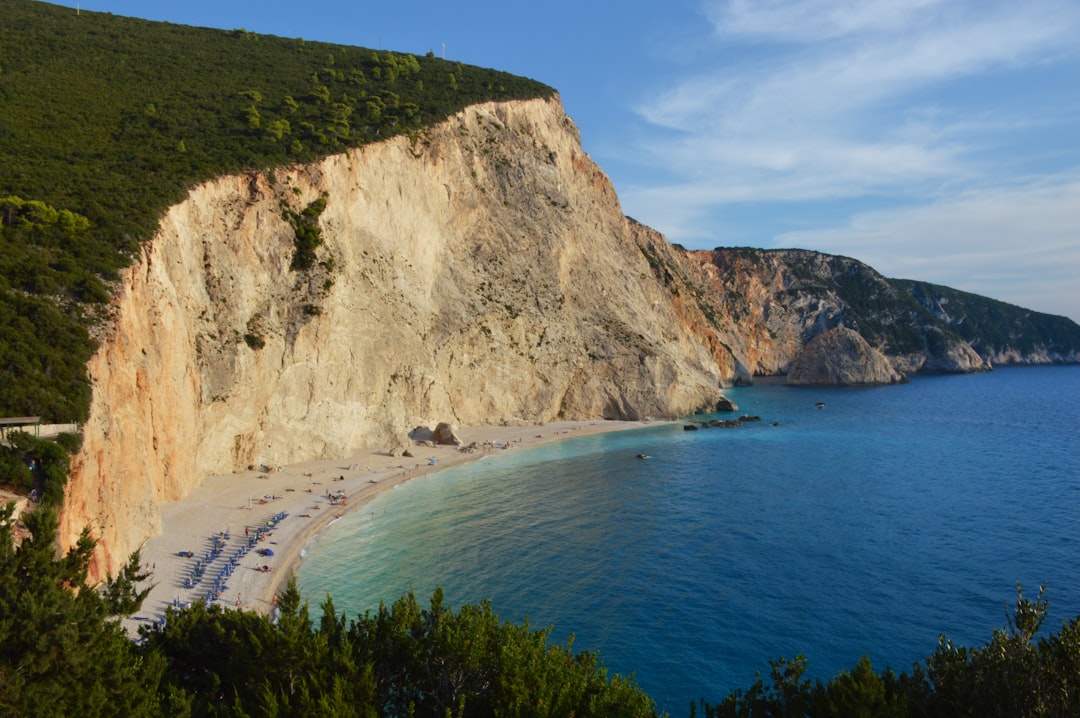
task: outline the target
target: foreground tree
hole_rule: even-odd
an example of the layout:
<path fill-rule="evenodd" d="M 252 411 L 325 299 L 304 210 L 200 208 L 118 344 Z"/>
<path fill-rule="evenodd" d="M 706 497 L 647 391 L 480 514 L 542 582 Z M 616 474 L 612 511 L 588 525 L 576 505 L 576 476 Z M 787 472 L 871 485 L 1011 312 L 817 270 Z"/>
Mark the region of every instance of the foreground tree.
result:
<path fill-rule="evenodd" d="M 276 624 L 265 616 L 208 605 L 201 601 L 186 610 L 169 614 L 165 625 L 142 629 L 146 647 L 163 655 L 168 664 L 163 686 L 171 692 L 190 696 L 193 716 L 376 716 L 369 665 L 353 665 L 347 651 L 327 639 L 326 631 L 315 631 L 293 581 L 279 598 Z"/>
<path fill-rule="evenodd" d="M 1010 616 L 1007 611 L 1005 628 L 995 630 L 988 644 L 976 648 L 958 647 L 942 635 L 937 650 L 922 663 L 913 665 L 911 674 L 875 673 L 865 655 L 852 671 L 843 671 L 826 683 L 800 680 L 807 663 L 801 656 L 790 662 L 783 659 L 772 663 L 772 684 L 767 686 L 761 677 L 747 691 L 735 691 L 718 704 L 699 703 L 705 718 L 859 716 L 885 718 L 908 716 L 943 718 L 958 716 L 1016 718 L 1062 718 L 1080 716 L 1080 616 L 1064 624 L 1060 632 L 1035 639 L 1046 618 L 1045 586 L 1034 601 L 1025 598 L 1018 583 L 1016 604 Z M 699 706 L 691 705 L 691 716 L 696 716 Z"/>
<path fill-rule="evenodd" d="M 167 684 L 173 692 L 191 695 L 195 715 L 435 716 L 628 716 L 655 716 L 653 703 L 634 683 L 618 676 L 609 677 L 593 653 L 573 653 L 570 646 L 551 646 L 549 633 L 501 622 L 488 604 L 462 607 L 457 613 L 444 606 L 441 589 L 436 591 L 429 610 L 421 609 L 412 594 L 353 622 L 336 613 L 331 599 L 326 600 L 318 627 L 311 621 L 293 580 L 279 597 L 275 623 L 255 615 L 196 604 L 192 609 L 170 615 L 164 626 L 143 629 L 147 645 L 168 658 Z"/>
<path fill-rule="evenodd" d="M 1023 596 L 1022 587 L 1017 585 L 1017 599 L 1012 616 L 1007 615 L 1007 627 L 994 631 L 991 639 L 985 646 L 973 648 L 958 647 L 942 636 L 937 651 L 926 660 L 925 670 L 918 674 L 920 695 L 926 697 L 926 713 L 933 716 L 962 715 L 995 717 L 1030 716 L 1080 716 L 1080 616 L 1065 624 L 1059 633 L 1035 639 L 1046 618 L 1045 586 L 1041 587 L 1037 600 L 1031 601 Z"/>
<path fill-rule="evenodd" d="M 464 606 L 456 613 L 444 607 L 442 590 L 437 588 L 428 610 L 422 610 L 411 593 L 354 623 L 346 634 L 357 661 L 372 664 L 381 716 L 655 716 L 654 702 L 631 680 L 618 675 L 609 676 L 594 652 L 573 653 L 571 641 L 564 645 L 551 644 L 549 630 L 537 631 L 500 621 L 487 601 L 477 606 Z"/>
<path fill-rule="evenodd" d="M 487 602 L 455 611 L 446 607 L 439 589 L 424 610 L 412 594 L 350 622 L 327 598 L 319 622 L 313 622 L 293 580 L 279 596 L 273 618 L 201 604 L 169 614 L 165 623 L 142 628 L 140 644 L 128 639 L 116 617 L 136 610 L 145 594 L 137 552 L 117 578 L 97 587 L 86 586 L 87 570 L 94 544 L 87 531 L 66 555 L 55 550 L 57 518 L 44 508 L 24 517 L 30 535 L 17 547 L 12 536 L 12 506 L 0 508 L 0 716 L 252 716 L 469 717 L 656 716 L 654 703 L 629 678 L 608 675 L 595 654 L 552 643 L 550 633 L 500 621 Z M 894 717 L 1008 716 L 1012 718 L 1080 716 L 1080 616 L 1063 626 L 1059 634 L 1037 637 L 1046 617 L 1044 590 L 1031 602 L 1018 587 L 1015 608 L 985 646 L 959 649 L 942 636 L 937 651 L 906 674 L 876 673 L 867 657 L 825 683 L 806 680 L 806 658 L 773 660 L 768 682 L 760 676 L 750 689 L 734 692 L 720 703 L 691 705 L 690 716 L 725 717 L 853 716 Z"/>
<path fill-rule="evenodd" d="M 133 587 L 107 584 L 115 603 L 85 583 L 94 544 L 87 531 L 65 555 L 57 558 L 55 546 L 57 519 L 53 512 L 41 509 L 24 517 L 30 535 L 16 548 L 12 534 L 12 505 L 0 508 L 0 714 L 8 716 L 150 716 L 163 714 L 158 688 L 165 663 L 157 656 L 137 650 L 119 625 L 112 607 L 126 608 L 139 599 Z M 133 556 L 127 570 L 128 579 L 146 578 L 138 570 L 138 554 Z"/>

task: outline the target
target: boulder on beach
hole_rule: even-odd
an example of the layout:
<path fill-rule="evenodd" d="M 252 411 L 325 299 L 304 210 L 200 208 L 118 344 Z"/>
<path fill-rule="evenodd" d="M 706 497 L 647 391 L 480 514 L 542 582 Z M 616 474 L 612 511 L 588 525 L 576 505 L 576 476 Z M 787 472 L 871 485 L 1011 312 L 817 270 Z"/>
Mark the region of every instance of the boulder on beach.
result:
<path fill-rule="evenodd" d="M 457 436 L 455 427 L 447 422 L 440 422 L 436 427 L 434 431 L 434 436 L 437 443 L 444 445 L 449 445 L 460 446 L 462 443 L 461 439 Z"/>
<path fill-rule="evenodd" d="M 389 456 L 394 457 L 402 456 L 411 445 L 411 435 L 398 434 L 393 436 L 391 440 L 390 446 L 387 452 Z"/>
<path fill-rule="evenodd" d="M 428 426 L 417 426 L 409 434 L 409 438 L 419 443 L 435 441 L 435 434 Z"/>

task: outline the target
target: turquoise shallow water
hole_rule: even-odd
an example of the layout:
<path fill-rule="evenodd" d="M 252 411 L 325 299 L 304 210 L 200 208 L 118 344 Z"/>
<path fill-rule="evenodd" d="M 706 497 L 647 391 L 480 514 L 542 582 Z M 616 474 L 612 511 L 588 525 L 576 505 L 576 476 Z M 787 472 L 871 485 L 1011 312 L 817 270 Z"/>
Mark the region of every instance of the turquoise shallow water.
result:
<path fill-rule="evenodd" d="M 629 673 L 672 715 L 686 715 L 688 702 L 703 697 L 716 701 L 732 689 L 745 687 L 778 656 L 807 655 L 811 677 L 827 678 L 868 654 L 876 666 L 903 670 L 934 650 L 939 632 L 962 644 L 981 644 L 1000 626 L 1020 580 L 1033 597 L 1040 583 L 1047 583 L 1053 630 L 1080 610 L 1080 367 L 1038 367 L 967 376 L 921 377 L 907 385 L 881 388 L 797 389 L 766 383 L 727 391 L 745 413 L 761 415 L 763 422 L 690 433 L 668 425 L 570 440 L 532 450 L 510 452 L 409 482 L 336 523 L 310 547 L 298 573 L 302 592 L 315 605 L 329 592 L 339 612 L 362 613 L 413 588 L 422 602 L 441 584 L 451 605 L 490 599 L 501 618 L 552 628 L 556 641 L 575 633 L 575 649 L 596 649 L 612 672 Z"/>

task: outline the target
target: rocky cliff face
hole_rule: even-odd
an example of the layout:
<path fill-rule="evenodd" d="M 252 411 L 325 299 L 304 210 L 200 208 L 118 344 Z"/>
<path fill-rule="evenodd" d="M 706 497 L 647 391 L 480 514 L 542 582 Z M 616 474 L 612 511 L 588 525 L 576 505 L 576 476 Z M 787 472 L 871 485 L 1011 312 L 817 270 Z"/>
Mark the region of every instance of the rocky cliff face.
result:
<path fill-rule="evenodd" d="M 1003 357 L 1077 360 L 1080 328 L 1062 318 L 1016 314 L 998 337 L 999 304 L 940 288 L 888 280 L 857 260 L 798 250 L 723 249 L 689 252 L 623 215 L 610 181 L 582 150 L 576 129 L 556 99 L 479 105 L 415 136 L 398 138 L 306 166 L 217 180 L 192 189 L 187 200 L 169 210 L 116 291 L 108 329 L 89 367 L 95 394 L 60 516 L 62 540 L 69 545 L 86 525 L 100 538 L 95 575 L 113 571 L 160 526 L 159 505 L 183 497 L 206 477 L 258 464 L 274 465 L 343 455 L 357 448 L 400 446 L 410 428 L 445 421 L 466 425 L 561 419 L 672 417 L 716 406 L 722 386 L 794 371 L 798 382 L 888 383 L 916 371 L 982 371 Z M 298 240 L 319 235 L 311 262 L 297 262 Z"/>
<path fill-rule="evenodd" d="M 158 234 L 143 246 L 138 263 L 126 271 L 114 302 L 112 327 L 89 367 L 95 394 L 62 512 L 62 539 L 70 543 L 87 524 L 101 538 L 96 571 L 113 571 L 143 540 L 160 529 L 158 505 L 181 498 L 208 475 L 233 471 L 253 463 L 283 464 L 399 442 L 410 427 L 447 420 L 464 425 L 557 419 L 671 417 L 715 404 L 729 355 L 686 324 L 638 245 L 643 229 L 624 218 L 609 180 L 582 150 L 576 129 L 557 101 L 538 100 L 473 107 L 415 138 L 399 138 L 307 166 L 242 177 L 226 177 L 198 187 L 163 217 Z M 322 237 L 311 269 L 293 270 L 296 231 L 289 221 L 326 202 L 321 214 L 312 210 Z"/>
<path fill-rule="evenodd" d="M 869 345 L 863 337 L 853 330 L 839 327 L 814 336 L 793 359 L 787 375 L 787 384 L 795 386 L 852 385 L 879 385 L 903 383 L 906 379 L 885 356 Z"/>
<path fill-rule="evenodd" d="M 875 350 L 885 356 L 897 371 L 906 375 L 919 371 L 964 372 L 989 370 L 990 365 L 969 344 L 916 302 L 909 293 L 858 260 L 804 250 L 766 250 L 742 248 L 720 248 L 710 251 L 683 251 L 687 283 L 682 291 L 691 293 L 711 317 L 720 342 L 730 349 L 737 365 L 736 380 L 750 381 L 753 376 L 787 374 L 793 360 L 813 338 L 841 326 L 855 331 Z"/>
<path fill-rule="evenodd" d="M 985 359 L 995 365 L 1073 363 L 1080 362 L 1080 326 L 1066 317 L 1044 314 L 999 301 L 938 285 L 909 280 L 891 280 L 894 284 L 910 295 L 923 308 L 949 330 L 962 338 Z"/>

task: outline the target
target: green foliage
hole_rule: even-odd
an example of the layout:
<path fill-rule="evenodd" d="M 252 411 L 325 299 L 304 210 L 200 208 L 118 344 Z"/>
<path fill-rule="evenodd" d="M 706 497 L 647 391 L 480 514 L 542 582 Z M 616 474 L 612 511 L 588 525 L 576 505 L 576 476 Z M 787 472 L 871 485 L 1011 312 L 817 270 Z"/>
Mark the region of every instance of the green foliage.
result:
<path fill-rule="evenodd" d="M 772 663 L 772 687 L 766 687 L 760 677 L 749 690 L 732 692 L 723 702 L 713 705 L 703 701 L 699 704 L 705 718 L 732 718 L 737 716 L 882 717 L 928 716 L 932 717 L 975 716 L 982 718 L 1026 718 L 1080 715 L 1080 616 L 1065 624 L 1058 634 L 1035 639 L 1046 617 L 1047 605 L 1042 587 L 1035 602 L 1025 598 L 1018 583 L 1016 604 L 1005 629 L 995 630 L 988 644 L 976 648 L 957 647 L 942 635 L 938 649 L 921 664 L 914 665 L 911 674 L 875 673 L 865 655 L 851 671 L 841 672 L 827 683 L 799 681 L 806 664 L 801 656 L 791 663 L 782 659 Z M 696 715 L 698 706 L 691 706 L 691 715 Z"/>
<path fill-rule="evenodd" d="M 23 495 L 28 495 L 34 486 L 34 477 L 27 464 L 22 457 L 22 452 L 0 444 L 0 485 Z"/>
<path fill-rule="evenodd" d="M 29 295 L 3 287 L 0 277 L 0 414 L 7 416 L 43 416 L 46 421 L 67 422 L 84 420 L 88 414 L 91 392 L 85 366 L 96 347 L 78 313 L 65 310 L 48 297 Z"/>
<path fill-rule="evenodd" d="M 94 348 L 86 330 L 110 295 L 107 285 L 130 262 L 140 242 L 150 238 L 163 211 L 183 198 L 190 187 L 218 176 L 303 162 L 430 125 L 471 104 L 492 100 L 551 96 L 554 90 L 537 82 L 495 71 L 410 55 L 258 35 L 243 30 L 223 31 L 153 22 L 23 0 L 0 0 L 0 168 L 0 348 L 0 415 L 33 414 L 58 422 L 86 419 L 90 389 L 84 366 Z M 449 90 L 451 72 L 457 78 L 457 90 Z"/>
<path fill-rule="evenodd" d="M 63 500 L 63 490 L 67 480 L 71 461 L 70 448 L 74 443 L 69 439 L 62 443 L 39 439 L 26 432 L 13 431 L 8 433 L 8 446 L 0 445 L 0 484 L 8 485 L 25 494 L 36 488 L 43 506 L 59 507 Z"/>
<path fill-rule="evenodd" d="M 311 633 L 309 624 L 294 613 L 283 617 L 275 627 L 264 617 L 247 612 L 227 610 L 200 602 L 191 608 L 169 616 L 166 626 L 144 632 L 147 648 L 162 654 L 168 662 L 164 686 L 174 693 L 190 696 L 193 715 L 282 715 L 373 716 L 370 680 L 363 672 L 345 662 L 335 662 L 341 655 L 318 636 Z"/>
<path fill-rule="evenodd" d="M 939 285 L 909 280 L 890 280 L 946 324 L 954 332 L 970 343 L 984 356 L 999 353 L 1011 348 L 1026 352 L 1048 351 L 1067 355 L 1080 351 L 1080 325 L 1065 317 L 1036 312 L 1003 302 Z"/>
<path fill-rule="evenodd" d="M 714 706 L 702 701 L 702 708 L 706 718 L 723 718 L 739 716 L 801 716 L 807 714 L 811 701 L 810 682 L 802 678 L 809 663 L 804 656 L 798 655 L 792 661 L 782 657 L 770 662 L 771 672 L 771 684 L 767 686 L 759 673 L 755 682 L 748 690 L 732 692 L 722 703 Z"/>
<path fill-rule="evenodd" d="M 445 607 L 438 589 L 428 610 L 422 610 L 411 594 L 351 623 L 336 613 L 329 597 L 316 627 L 292 580 L 277 601 L 276 625 L 256 615 L 200 605 L 170 616 L 164 628 L 143 629 L 147 647 L 167 657 L 166 685 L 173 693 L 189 695 L 196 715 L 505 716 L 653 716 L 653 704 L 633 683 L 620 677 L 608 678 L 594 654 L 573 654 L 570 647 L 550 646 L 549 633 L 500 622 L 488 604 L 462 607 L 457 613 Z"/>
<path fill-rule="evenodd" d="M 70 454 L 74 455 L 81 448 L 82 442 L 82 434 L 71 432 L 63 432 L 56 435 L 55 442 L 62 447 Z"/>
<path fill-rule="evenodd" d="M 150 579 L 150 573 L 142 568 L 140 551 L 136 550 L 117 576 L 108 581 L 102 592 L 102 596 L 105 602 L 110 615 L 131 615 L 138 610 L 154 586 L 145 583 Z"/>
<path fill-rule="evenodd" d="M 88 218 L 65 209 L 59 209 L 39 200 L 29 200 L 13 195 L 0 198 L 0 415 L 41 415 L 57 421 L 72 421 L 85 418 L 90 395 L 85 366 L 95 347 L 89 336 L 78 302 L 101 303 L 110 296 L 101 278 L 113 276 L 114 268 L 94 243 Z"/>
<path fill-rule="evenodd" d="M 161 715 L 234 716 L 493 717 L 498 716 L 655 716 L 655 705 L 629 678 L 609 676 L 595 654 L 552 643 L 550 633 L 501 622 L 488 603 L 451 610 L 438 589 L 424 610 L 412 594 L 350 622 L 327 597 L 316 624 L 293 579 L 280 594 L 273 618 L 198 603 L 140 631 L 141 644 L 128 640 L 114 617 L 136 611 L 147 591 L 137 551 L 117 577 L 96 588 L 85 584 L 94 544 L 87 530 L 64 556 L 55 555 L 56 515 L 40 509 L 24 516 L 29 537 L 14 545 L 10 506 L 0 508 L 0 715 L 156 716 Z M 1015 608 L 985 647 L 958 648 L 942 636 L 938 650 L 908 674 L 876 673 L 867 657 L 827 682 L 806 680 L 806 658 L 770 661 L 770 676 L 716 704 L 691 704 L 689 715 L 706 717 L 828 717 L 1074 716 L 1080 713 L 1080 617 L 1066 624 L 1058 634 L 1038 638 L 1048 608 L 1042 589 L 1034 602 L 1024 597 L 1018 584 Z"/>
<path fill-rule="evenodd" d="M 907 698 L 898 689 L 895 675 L 888 671 L 881 676 L 874 672 L 870 659 L 864 655 L 852 670 L 842 672 L 832 679 L 823 690 L 818 688 L 812 701 L 823 715 L 857 718 L 863 716 L 874 716 L 882 718 L 898 718 L 909 715 Z"/>
<path fill-rule="evenodd" d="M 265 340 L 259 335 L 249 332 L 244 335 L 244 340 L 248 347 L 256 351 L 263 348 L 265 345 Z"/>
<path fill-rule="evenodd" d="M 49 511 L 36 511 L 24 517 L 30 536 L 17 548 L 13 545 L 10 505 L 0 509 L 0 714 L 14 716 L 151 716 L 163 714 L 158 688 L 165 664 L 159 656 L 138 650 L 111 616 L 111 608 L 132 606 L 121 588 L 116 589 L 117 603 L 111 602 L 85 583 L 93 542 L 86 531 L 66 556 L 55 558 L 56 515 Z"/>
<path fill-rule="evenodd" d="M 850 315 L 849 322 L 871 345 L 884 347 L 891 353 L 920 352 L 924 347 L 924 335 L 927 326 L 940 324 L 905 293 L 897 291 L 889 281 L 867 266 L 849 259 L 852 263 L 850 267 L 834 275 L 835 286 L 838 293 L 848 305 Z M 939 333 L 943 330 L 934 325 L 935 330 Z"/>
<path fill-rule="evenodd" d="M 55 296 L 70 302 L 101 302 L 109 296 L 100 277 L 113 278 L 118 264 L 108 256 L 109 249 L 96 244 L 90 219 L 67 209 L 58 209 L 42 201 L 13 196 L 0 197 L 0 275 L 6 282 L 0 285 L 7 289 L 41 295 Z"/>
<path fill-rule="evenodd" d="M 309 271 L 316 263 L 316 251 L 322 242 L 319 219 L 326 206 L 326 198 L 323 196 L 311 203 L 300 213 L 284 210 L 283 215 L 294 231 L 295 252 L 291 264 L 292 269 L 298 271 Z"/>
<path fill-rule="evenodd" d="M 959 649 L 944 637 L 940 637 L 938 650 L 925 662 L 924 686 L 931 696 L 929 707 L 933 714 L 944 715 L 963 709 L 964 714 L 983 716 L 1054 716 L 1077 715 L 1080 710 L 1080 617 L 1065 625 L 1059 634 L 1034 640 L 1045 619 L 1047 607 L 1042 586 L 1035 602 L 1025 598 L 1018 583 L 1015 608 L 1006 628 L 996 630 L 987 646 Z"/>
<path fill-rule="evenodd" d="M 381 715 L 392 716 L 450 714 L 464 716 L 517 715 L 580 716 L 603 715 L 654 716 L 654 705 L 631 681 L 618 677 L 609 679 L 594 653 L 573 654 L 572 645 L 551 645 L 549 631 L 535 631 L 500 621 L 488 602 L 475 606 L 463 606 L 457 614 L 445 607 L 441 590 L 436 590 L 428 610 L 421 610 L 412 593 L 351 625 L 346 639 L 354 648 L 357 662 L 371 662 Z"/>

